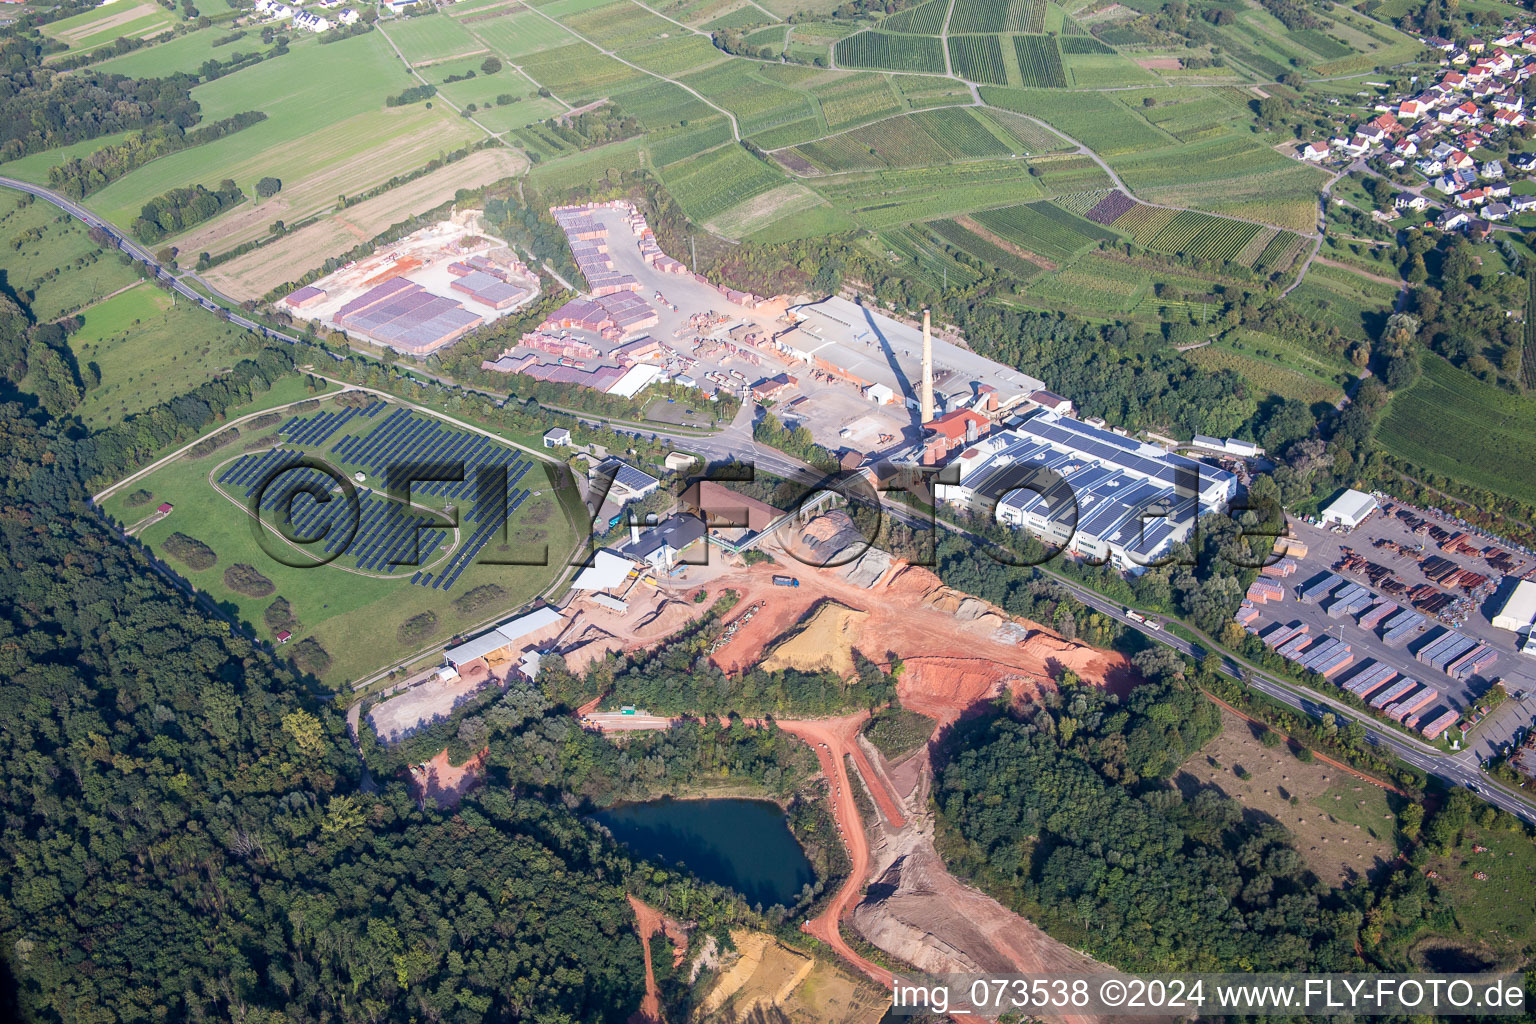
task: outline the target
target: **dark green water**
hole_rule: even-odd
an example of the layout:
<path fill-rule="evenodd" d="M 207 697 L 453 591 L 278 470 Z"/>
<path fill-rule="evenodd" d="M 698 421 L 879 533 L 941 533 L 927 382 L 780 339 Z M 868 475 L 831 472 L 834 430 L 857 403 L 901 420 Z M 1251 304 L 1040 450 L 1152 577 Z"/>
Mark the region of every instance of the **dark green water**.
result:
<path fill-rule="evenodd" d="M 619 806 L 594 815 L 618 840 L 646 858 L 665 864 L 681 863 L 700 878 L 731 887 L 754 903 L 767 907 L 775 904 L 792 905 L 804 885 L 814 882 L 813 869 L 789 829 L 783 810 L 773 802 L 743 799 L 662 800 Z"/>

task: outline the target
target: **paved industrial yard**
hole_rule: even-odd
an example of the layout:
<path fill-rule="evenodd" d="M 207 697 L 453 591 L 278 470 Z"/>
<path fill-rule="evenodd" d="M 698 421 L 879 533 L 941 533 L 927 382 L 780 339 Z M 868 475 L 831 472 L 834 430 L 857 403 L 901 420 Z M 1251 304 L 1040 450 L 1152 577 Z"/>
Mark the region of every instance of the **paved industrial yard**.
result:
<path fill-rule="evenodd" d="M 1513 633 L 1493 628 L 1490 620 L 1501 595 L 1495 572 L 1483 558 L 1442 552 L 1433 542 L 1414 534 L 1399 518 L 1379 512 L 1353 531 L 1343 534 L 1293 520 L 1293 533 L 1310 548 L 1297 573 L 1282 581 L 1288 594 L 1282 603 L 1259 604 L 1261 631 L 1276 622 L 1309 624 L 1312 637 L 1334 636 L 1350 644 L 1356 660 L 1334 677 L 1334 682 L 1347 682 L 1369 658 L 1441 691 L 1432 708 L 1468 708 L 1497 679 L 1502 679 L 1511 694 L 1528 694 L 1527 700 L 1510 700 L 1474 729 L 1472 749 L 1480 759 L 1488 757 L 1513 738 L 1519 729 L 1531 726 L 1536 715 L 1536 659 L 1517 653 Z M 1346 547 L 1368 560 L 1388 567 L 1410 586 L 1430 582 L 1413 557 L 1375 543 L 1380 539 L 1411 547 L 1423 542 L 1428 554 L 1437 554 L 1467 569 L 1490 575 L 1490 595 L 1473 600 L 1471 612 L 1455 631 L 1494 647 L 1499 659 L 1481 675 L 1458 681 L 1415 659 L 1413 654 L 1451 628 L 1428 615 L 1423 629 L 1403 645 L 1391 648 L 1380 640 L 1381 629 L 1360 628 L 1353 615 L 1330 619 L 1323 604 L 1305 604 L 1295 598 L 1298 587 L 1327 571 L 1370 588 L 1379 598 L 1410 607 L 1403 598 L 1384 594 L 1364 578 L 1334 569 Z M 1531 570 L 1533 560 L 1522 555 L 1511 575 Z M 1440 526 L 1456 532 L 1450 523 L 1439 522 Z M 1477 538 L 1479 548 L 1492 542 Z"/>

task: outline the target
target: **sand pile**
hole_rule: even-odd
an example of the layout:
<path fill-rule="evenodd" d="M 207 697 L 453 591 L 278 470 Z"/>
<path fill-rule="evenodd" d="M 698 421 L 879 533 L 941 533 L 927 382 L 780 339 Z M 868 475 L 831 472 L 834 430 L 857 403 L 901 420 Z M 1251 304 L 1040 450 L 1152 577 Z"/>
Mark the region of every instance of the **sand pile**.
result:
<path fill-rule="evenodd" d="M 890 556 L 873 548 L 870 539 L 846 510 L 836 510 L 815 517 L 798 531 L 780 535 L 781 549 L 792 559 L 809 566 L 847 571 L 867 558 L 872 560 L 862 571 L 870 580 L 859 585 L 870 586 L 891 562 Z"/>
<path fill-rule="evenodd" d="M 875 587 L 890 569 L 894 562 L 893 556 L 883 551 L 872 548 L 842 570 L 846 579 L 854 585 L 868 589 Z"/>
<path fill-rule="evenodd" d="M 869 614 L 828 598 L 818 604 L 798 628 L 788 633 L 770 648 L 761 663 L 765 670 L 795 669 L 807 672 L 831 671 L 846 679 L 856 672 L 852 653 L 862 625 Z"/>

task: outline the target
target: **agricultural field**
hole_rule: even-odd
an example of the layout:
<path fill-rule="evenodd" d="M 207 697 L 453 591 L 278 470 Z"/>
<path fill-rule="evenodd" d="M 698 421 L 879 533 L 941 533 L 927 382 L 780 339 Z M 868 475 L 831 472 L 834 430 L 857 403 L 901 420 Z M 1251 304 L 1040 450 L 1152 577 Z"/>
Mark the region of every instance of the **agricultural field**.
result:
<path fill-rule="evenodd" d="M 956 0 L 949 27 L 949 33 L 1040 33 L 1045 31 L 1046 0 Z"/>
<path fill-rule="evenodd" d="M 94 364 L 100 371 L 101 384 L 88 389 L 77 412 L 88 425 L 99 429 L 187 392 L 223 373 L 261 344 L 255 335 L 224 322 L 190 303 L 173 304 L 172 295 L 148 283 L 141 283 L 82 311 L 83 326 L 68 341 L 81 368 Z"/>
<path fill-rule="evenodd" d="M 102 71 L 139 77 L 161 77 L 175 72 L 196 73 L 199 66 L 210 59 L 229 60 L 235 52 L 248 53 L 267 51 L 268 47 L 262 44 L 259 31 L 248 31 L 245 37 L 232 43 L 215 48 L 214 41 L 228 36 L 230 32 L 228 25 L 215 25 L 208 28 L 187 33 L 164 42 L 100 62 L 95 67 Z"/>
<path fill-rule="evenodd" d="M 1155 81 L 1155 76 L 1132 61 L 1118 54 L 1104 55 L 1089 54 L 1064 57 L 1068 86 L 1079 88 L 1121 88 Z"/>
<path fill-rule="evenodd" d="M 970 36 L 949 36 L 948 43 L 951 63 L 954 73 L 962 78 L 980 83 L 999 85 L 1008 85 L 1008 76 L 999 37 L 994 35 L 974 35 Z"/>
<path fill-rule="evenodd" d="M 339 688 L 376 667 L 475 626 L 491 615 L 517 608 L 534 597 L 562 570 L 576 535 L 550 490 L 527 500 L 512 514 L 510 538 L 519 543 L 549 543 L 549 566 L 471 565 L 450 591 L 411 585 L 412 570 L 407 566 L 391 574 L 358 571 L 350 554 L 319 568 L 294 568 L 280 563 L 255 539 L 240 486 L 227 497 L 211 483 L 246 450 L 265 450 L 275 441 L 275 430 L 290 414 L 280 413 L 266 430 L 245 427 L 237 440 L 200 458 L 188 454 L 145 477 L 138 487 L 151 493 L 150 502 L 172 502 L 174 512 L 136 534 L 172 568 L 258 636 L 270 638 L 278 627 L 291 629 L 293 636 L 286 653 L 312 637 L 330 657 L 330 666 L 318 675 L 323 683 Z M 473 588 L 493 583 L 506 591 L 497 608 L 464 613 L 455 609 L 454 600 Z M 130 507 L 127 489 L 102 503 L 105 514 L 128 528 L 144 520 L 150 503 Z M 172 552 L 176 533 L 189 537 L 212 551 L 215 563 L 198 569 Z M 225 573 L 236 565 L 252 566 L 267 582 L 265 587 L 234 589 Z M 424 564 L 440 557 L 441 545 L 451 542 L 445 530 L 424 530 L 420 552 Z M 405 620 L 426 612 L 435 615 L 435 626 L 424 635 L 402 636 Z M 294 625 L 271 626 L 266 612 L 277 597 L 287 601 Z M 349 428 L 310 450 L 314 455 L 330 458 L 330 446 L 351 433 Z M 343 410 L 332 398 L 305 417 Z M 538 490 L 541 470 L 536 465 L 524 479 Z M 371 427 L 389 414 L 382 412 L 361 421 Z M 343 463 L 338 469 L 362 468 Z"/>
<path fill-rule="evenodd" d="M 1041 263 L 1006 243 L 1000 244 L 998 239 L 966 217 L 959 220 L 942 220 L 929 223 L 925 227 L 944 241 L 980 260 L 985 267 L 1001 269 L 1022 283 L 1042 272 Z"/>
<path fill-rule="evenodd" d="M 1146 246 L 1153 251 L 1204 261 L 1235 261 L 1260 230 L 1259 226 L 1246 222 L 1227 220 L 1191 211 L 1185 211 L 1177 214 Z"/>
<path fill-rule="evenodd" d="M 1068 262 L 1085 249 L 1100 242 L 1119 238 L 1116 234 L 1073 215 L 1049 203 L 1041 202 L 1002 208 L 976 213 L 976 220 L 1010 242 L 1058 263 Z"/>
<path fill-rule="evenodd" d="M 938 289 L 951 284 L 964 286 L 980 280 L 981 273 L 968 262 L 957 261 L 949 252 L 947 243 L 933 235 L 920 224 L 881 232 L 871 249 L 905 274 L 916 278 Z"/>
<path fill-rule="evenodd" d="M 906 35 L 868 30 L 838 41 L 835 48 L 835 57 L 839 67 L 897 71 L 910 71 L 942 75 L 945 69 L 944 55 L 939 40 L 935 37 Z"/>
<path fill-rule="evenodd" d="M 1168 135 L 1156 129 L 1115 99 L 1100 93 L 1082 93 L 1033 89 L 1028 90 L 981 87 L 983 100 L 991 105 L 1040 118 L 1108 158 L 1118 154 L 1135 153 L 1151 148 L 1166 147 L 1171 140 Z"/>
<path fill-rule="evenodd" d="M 716 104 L 731 111 L 737 118 L 743 135 L 752 135 L 780 125 L 816 117 L 815 101 L 805 92 L 778 84 L 763 75 L 758 64 L 739 61 L 729 61 L 700 72 L 685 76 L 680 79 Z"/>
<path fill-rule="evenodd" d="M 1422 359 L 1423 375 L 1411 388 L 1394 395 L 1377 431 L 1377 440 L 1386 451 L 1430 472 L 1529 503 L 1536 502 L 1536 446 L 1530 442 L 1536 435 L 1536 399 L 1515 395 L 1470 376 L 1436 355 L 1426 354 Z M 1468 439 L 1476 439 L 1476 445 L 1467 445 Z"/>
<path fill-rule="evenodd" d="M 27 300 L 34 316 L 40 321 L 51 321 L 96 301 L 138 280 L 138 273 L 122 262 L 116 252 L 104 249 L 91 240 L 84 225 L 46 203 L 13 192 L 0 199 L 0 271 L 6 286 Z"/>
<path fill-rule="evenodd" d="M 1068 266 L 1032 282 L 1027 298 L 1049 309 L 1073 310 L 1091 318 L 1101 317 L 1110 313 L 1124 315 L 1132 313 L 1153 288 L 1152 275 L 1140 268 L 1100 258 L 1097 253 L 1090 253 Z"/>
<path fill-rule="evenodd" d="M 527 158 L 514 149 L 486 149 L 297 229 L 202 273 L 213 286 L 238 300 L 256 299 L 321 265 L 325 259 L 345 253 L 361 238 L 371 238 L 417 213 L 430 210 L 452 200 L 460 189 L 475 188 L 518 175 L 527 170 Z M 267 222 L 270 211 L 252 222 L 257 229 Z"/>
<path fill-rule="evenodd" d="M 1021 160 L 973 162 L 939 170 L 929 169 L 897 170 L 810 180 L 814 187 L 864 227 L 877 231 L 917 221 L 957 216 L 986 207 L 1007 205 L 1044 198 L 1041 186 Z"/>
<path fill-rule="evenodd" d="M 785 181 L 782 175 L 740 147 L 733 144 L 663 168 L 661 179 L 694 221 L 706 222 L 737 204 L 766 192 Z"/>
<path fill-rule="evenodd" d="M 891 76 L 851 75 L 838 79 L 813 85 L 810 90 L 820 104 L 822 116 L 828 131 L 833 132 L 895 114 L 903 110 L 904 106 L 894 93 Z"/>
<path fill-rule="evenodd" d="M 149 38 L 171 29 L 176 21 L 175 16 L 157 3 L 146 0 L 121 0 L 121 2 L 95 8 L 44 26 L 42 30 L 44 34 L 66 45 L 71 53 L 86 52 L 114 42 L 121 37 Z"/>
<path fill-rule="evenodd" d="M 581 105 L 606 97 L 618 86 L 647 78 L 643 73 L 601 53 L 587 43 L 575 42 L 552 49 L 544 50 L 521 59 L 519 64 L 527 74 L 561 100 L 572 105 Z"/>
<path fill-rule="evenodd" d="M 488 51 L 486 45 L 472 35 L 459 21 L 443 16 L 427 16 L 395 20 L 387 26 L 388 36 L 413 65 L 423 65 L 453 57 L 467 56 Z"/>
<path fill-rule="evenodd" d="M 284 182 L 282 216 L 293 222 L 334 206 L 338 194 L 353 194 L 425 164 L 430 158 L 480 136 L 479 131 L 441 104 L 427 110 L 425 103 L 387 109 L 383 101 L 408 81 L 382 34 L 375 32 L 323 46 L 311 40 L 296 41 L 290 53 L 194 88 L 206 122 L 258 107 L 268 114 L 267 120 L 225 138 L 166 156 L 121 178 L 91 197 L 91 208 L 116 224 L 129 225 L 147 201 L 171 188 L 233 179 L 249 190 L 257 179 L 271 174 Z M 209 223 L 214 226 L 239 213 L 243 205 Z"/>
<path fill-rule="evenodd" d="M 1347 335 L 1377 337 L 1393 307 L 1396 291 L 1389 286 L 1368 280 L 1349 271 L 1314 263 L 1303 281 L 1288 297 L 1289 302 L 1321 322 L 1337 327 Z"/>
<path fill-rule="evenodd" d="M 949 7 L 949 0 L 926 0 L 926 2 L 905 9 L 884 19 L 879 25 L 882 30 L 892 32 L 934 35 L 938 35 L 942 30 L 945 17 Z"/>
<path fill-rule="evenodd" d="M 1011 155 L 1018 140 L 973 108 L 949 106 L 888 118 L 867 127 L 835 135 L 793 148 L 789 154 L 790 166 L 798 156 L 828 174 L 859 170 L 943 165 Z"/>
<path fill-rule="evenodd" d="M 1343 397 L 1343 390 L 1333 382 L 1302 369 L 1281 363 L 1262 342 L 1273 340 L 1260 336 L 1254 336 L 1263 340 L 1259 344 L 1251 345 L 1246 341 L 1232 343 L 1223 338 L 1212 345 L 1186 352 L 1186 358 L 1212 372 L 1227 369 L 1233 370 L 1259 390 L 1267 394 L 1302 401 L 1312 405 L 1323 404 L 1332 405 Z"/>
<path fill-rule="evenodd" d="M 1054 37 L 1034 35 L 1020 35 L 1013 38 L 1022 84 L 1028 88 L 1064 88 L 1067 83 L 1059 51 Z"/>
<path fill-rule="evenodd" d="M 521 63 L 517 58 L 574 42 L 575 38 L 562 27 L 530 11 L 521 9 L 503 8 L 493 13 L 461 19 L 466 29 L 478 40 L 503 57 Z"/>

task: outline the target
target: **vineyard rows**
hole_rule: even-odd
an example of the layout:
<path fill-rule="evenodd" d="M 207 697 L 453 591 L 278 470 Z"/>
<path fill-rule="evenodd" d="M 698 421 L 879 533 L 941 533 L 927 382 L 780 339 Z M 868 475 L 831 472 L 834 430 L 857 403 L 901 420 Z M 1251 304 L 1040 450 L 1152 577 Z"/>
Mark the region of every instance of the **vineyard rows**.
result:
<path fill-rule="evenodd" d="M 1170 254 L 1180 254 L 1199 260 L 1233 261 L 1261 229 L 1258 225 L 1240 221 L 1229 220 L 1191 211 L 1182 211 L 1146 245 L 1149 249 Z"/>
<path fill-rule="evenodd" d="M 950 34 L 985 33 L 1038 33 L 1043 32 L 1046 9 L 1045 0 L 957 0 L 949 25 Z"/>
<path fill-rule="evenodd" d="M 835 59 L 839 66 L 942 74 L 946 67 L 939 39 L 931 36 L 904 35 L 868 30 L 839 41 L 835 49 Z"/>
<path fill-rule="evenodd" d="M 955 158 L 967 157 L 1008 156 L 1011 150 L 988 131 L 977 119 L 970 108 L 938 108 L 911 116 Z"/>
<path fill-rule="evenodd" d="M 1109 195 L 1116 190 L 1102 188 L 1082 191 L 1056 197 L 1058 204 L 1078 215 L 1085 215 L 1103 201 Z"/>
<path fill-rule="evenodd" d="M 1176 211 L 1138 204 L 1113 222 L 1115 228 L 1130 233 L 1139 245 L 1146 246 L 1174 219 Z"/>
<path fill-rule="evenodd" d="M 1092 36 L 1082 35 L 1067 35 L 1060 38 L 1060 46 L 1062 53 L 1070 55 L 1114 55 L 1116 51 Z"/>
<path fill-rule="evenodd" d="M 951 36 L 948 41 L 951 60 L 954 73 L 963 78 L 980 83 L 1002 85 L 1007 84 L 1007 75 L 1000 41 L 996 35 L 971 35 L 967 36 Z"/>
<path fill-rule="evenodd" d="M 1066 143 L 1055 133 L 1023 116 L 1007 111 L 994 109 L 986 112 L 985 117 L 1002 129 L 1004 133 L 1017 140 L 1026 154 L 1038 154 L 1068 148 Z"/>
<path fill-rule="evenodd" d="M 1038 265 L 1022 258 L 969 231 L 953 220 L 942 220 L 930 223 L 928 227 L 938 235 L 958 248 L 976 257 L 985 263 L 1003 270 L 1021 280 L 1027 280 L 1039 274 L 1041 269 Z"/>
<path fill-rule="evenodd" d="M 705 221 L 740 202 L 757 195 L 781 183 L 784 179 L 765 164 L 737 146 L 729 146 L 672 166 L 664 177 L 667 187 L 696 221 Z"/>
<path fill-rule="evenodd" d="M 1067 83 L 1059 52 L 1054 37 L 1035 35 L 1020 35 L 1013 38 L 1023 84 L 1027 87 L 1064 88 Z"/>
<path fill-rule="evenodd" d="M 1090 209 L 1083 212 L 1087 219 L 1096 223 L 1108 225 L 1114 223 L 1138 204 L 1133 199 L 1117 189 L 1112 191 Z"/>
<path fill-rule="evenodd" d="M 1070 261 L 1092 239 L 1069 220 L 1064 222 L 1057 217 L 1070 217 L 1046 202 L 1019 205 L 977 213 L 975 219 L 993 232 L 1025 249 L 1059 262 Z"/>
<path fill-rule="evenodd" d="M 945 15 L 948 9 L 948 0 L 927 0 L 927 2 L 898 12 L 885 19 L 880 25 L 882 29 L 893 32 L 915 34 L 937 35 L 941 32 Z"/>

